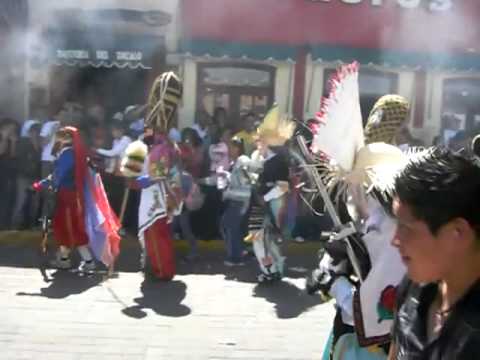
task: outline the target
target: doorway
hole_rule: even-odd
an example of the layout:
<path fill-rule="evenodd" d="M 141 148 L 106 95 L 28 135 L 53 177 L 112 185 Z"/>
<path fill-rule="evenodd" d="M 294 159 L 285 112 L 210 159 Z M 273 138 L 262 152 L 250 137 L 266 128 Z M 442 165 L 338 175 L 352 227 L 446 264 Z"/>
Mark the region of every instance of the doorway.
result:
<path fill-rule="evenodd" d="M 237 64 L 214 63 L 212 64 L 198 64 L 197 99 L 197 113 L 201 113 L 204 111 L 212 115 L 215 108 L 222 107 L 227 111 L 229 126 L 236 131 L 242 127 L 242 118 L 248 113 L 252 112 L 256 114 L 257 118 L 263 118 L 266 113 L 272 105 L 274 97 L 275 69 L 273 66 L 254 64 Z"/>
<path fill-rule="evenodd" d="M 73 101 L 83 105 L 85 109 L 96 104 L 101 105 L 105 110 L 108 118 L 112 116 L 115 112 L 123 112 L 127 106 L 135 104 L 141 104 L 145 102 L 147 89 L 146 85 L 148 74 L 148 70 L 138 69 L 98 68 L 90 67 L 77 68 L 76 67 L 56 66 L 51 75 L 51 82 L 50 93 L 51 102 L 60 107 L 66 101 Z"/>

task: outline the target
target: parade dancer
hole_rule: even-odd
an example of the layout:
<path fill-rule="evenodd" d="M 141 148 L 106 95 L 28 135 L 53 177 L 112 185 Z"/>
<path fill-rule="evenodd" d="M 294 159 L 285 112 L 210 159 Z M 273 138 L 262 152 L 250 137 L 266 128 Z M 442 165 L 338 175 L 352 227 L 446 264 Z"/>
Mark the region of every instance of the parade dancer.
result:
<path fill-rule="evenodd" d="M 59 247 L 56 257 L 51 263 L 54 267 L 61 269 L 68 269 L 72 267 L 70 255 L 72 249 L 77 248 L 82 260 L 78 269 L 82 272 L 92 272 L 95 268 L 92 252 L 96 259 L 109 266 L 113 263 L 119 252 L 120 238 L 118 234 L 119 222 L 109 205 L 100 176 L 90 167 L 85 146 L 77 129 L 73 127 L 63 127 L 56 134 L 56 142 L 54 148 L 56 155 L 53 173 L 47 178 L 34 184 L 33 188 L 38 191 L 45 189 L 50 189 L 56 193 L 56 205 L 52 222 L 54 236 Z"/>
<path fill-rule="evenodd" d="M 285 258 L 282 254 L 279 244 L 290 239 L 295 220 L 295 194 L 290 187 L 288 155 L 284 145 L 292 136 L 295 126 L 293 122 L 280 115 L 278 106 L 274 106 L 268 113 L 258 129 L 259 140 L 265 147 L 265 159 L 263 170 L 258 181 L 258 190 L 265 212 L 263 227 L 252 236 L 253 248 L 260 267 L 261 273 L 258 277 L 259 282 L 278 280 L 283 277 Z"/>
<path fill-rule="evenodd" d="M 307 290 L 312 293 L 318 290 L 336 299 L 337 314 L 329 344 L 325 350 L 324 359 L 385 359 L 390 339 L 389 331 L 392 325 L 394 291 L 404 274 L 405 269 L 398 254 L 390 244 L 397 224 L 391 214 L 394 175 L 406 164 L 407 156 L 399 149 L 391 144 L 406 121 L 409 111 L 408 101 L 397 95 L 386 95 L 376 103 L 363 130 L 359 104 L 358 81 L 358 65 L 354 63 L 341 68 L 333 78 L 331 94 L 323 101 L 312 145 L 312 150 L 325 156 L 316 157 L 325 161 L 318 165 L 325 184 L 339 207 L 348 209 L 349 220 L 356 224 L 358 234 L 346 239 L 330 242 L 318 269 L 313 272 L 307 281 Z M 346 249 L 348 241 L 356 243 L 364 251 L 349 253 Z M 340 136 L 349 142 L 338 141 Z"/>
<path fill-rule="evenodd" d="M 142 169 L 142 176 L 136 178 L 135 183 L 142 189 L 139 210 L 139 239 L 142 250 L 141 265 L 145 268 L 147 255 L 153 276 L 162 280 L 171 280 L 175 274 L 175 258 L 170 226 L 171 220 L 182 209 L 180 175 L 174 164 L 179 158 L 176 146 L 168 137 L 168 132 L 172 125 L 173 118 L 182 94 L 182 84 L 178 77 L 171 72 L 161 74 L 155 81 L 150 92 L 148 107 L 148 114 L 145 120 L 146 127 L 144 141 L 149 145 L 149 152 L 145 159 Z M 135 165 L 135 156 L 132 157 L 132 152 L 127 149 L 126 165 L 130 154 L 130 164 Z"/>

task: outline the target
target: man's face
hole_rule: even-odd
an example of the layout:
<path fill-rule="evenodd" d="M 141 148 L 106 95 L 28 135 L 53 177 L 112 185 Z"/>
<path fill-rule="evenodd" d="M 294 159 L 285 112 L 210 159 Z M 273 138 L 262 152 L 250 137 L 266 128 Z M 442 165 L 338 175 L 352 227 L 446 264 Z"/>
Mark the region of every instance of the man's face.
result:
<path fill-rule="evenodd" d="M 198 122 L 198 123 L 202 129 L 203 129 L 207 128 L 210 124 L 211 122 L 208 116 L 209 115 L 203 114 L 199 117 Z"/>
<path fill-rule="evenodd" d="M 118 128 L 112 128 L 112 134 L 113 138 L 118 139 L 120 139 L 123 135 L 123 130 Z"/>
<path fill-rule="evenodd" d="M 237 159 L 240 155 L 240 150 L 238 146 L 239 145 L 233 144 L 235 143 L 230 143 L 229 146 L 229 155 L 230 159 Z"/>
<path fill-rule="evenodd" d="M 253 116 L 247 116 L 245 120 L 245 130 L 250 133 L 251 132 L 255 131 L 255 117 Z"/>
<path fill-rule="evenodd" d="M 394 203 L 393 209 L 398 221 L 397 230 L 392 242 L 393 246 L 397 247 L 407 270 L 410 279 L 418 283 L 426 283 L 435 282 L 441 279 L 445 279 L 451 272 L 453 267 L 457 266 L 468 254 L 468 249 L 464 246 L 465 242 L 458 239 L 453 225 L 450 223 L 443 225 L 434 235 L 430 230 L 427 224 L 423 221 L 416 218 L 408 205 L 401 202 L 397 199 Z"/>
<path fill-rule="evenodd" d="M 225 143 L 225 144 L 229 144 L 232 137 L 231 131 L 227 129 L 225 130 L 224 130 L 221 136 L 221 141 Z"/>

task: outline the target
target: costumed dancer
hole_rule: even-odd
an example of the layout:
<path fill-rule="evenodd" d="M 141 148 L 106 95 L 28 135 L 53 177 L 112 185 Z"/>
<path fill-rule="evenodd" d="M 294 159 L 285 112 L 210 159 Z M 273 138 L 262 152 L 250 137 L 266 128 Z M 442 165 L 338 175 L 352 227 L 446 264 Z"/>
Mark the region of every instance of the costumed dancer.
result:
<path fill-rule="evenodd" d="M 295 203 L 295 194 L 290 187 L 290 180 L 288 156 L 284 145 L 292 136 L 295 126 L 293 122 L 280 115 L 278 107 L 275 105 L 268 113 L 258 129 L 259 140 L 265 147 L 265 159 L 263 170 L 259 178 L 257 186 L 265 212 L 263 227 L 250 238 L 253 243 L 253 249 L 259 263 L 261 273 L 258 277 L 259 282 L 278 280 L 283 277 L 285 258 L 282 254 L 279 244 L 290 240 L 295 221 L 296 212 Z"/>
<path fill-rule="evenodd" d="M 254 150 L 250 157 L 249 168 L 249 173 L 252 183 L 252 192 L 250 206 L 246 218 L 246 223 L 247 235 L 244 240 L 246 243 L 251 243 L 254 236 L 263 227 L 264 215 L 264 211 L 260 197 L 261 197 L 256 190 L 259 177 L 263 170 L 265 159 L 266 148 L 264 144 L 261 143 L 257 137 L 255 141 L 256 145 L 256 150 Z"/>
<path fill-rule="evenodd" d="M 393 316 L 393 304 L 395 289 L 406 272 L 397 251 L 390 244 L 395 233 L 396 223 L 391 212 L 394 176 L 407 163 L 407 156 L 398 148 L 391 145 L 399 129 L 405 124 L 409 111 L 408 100 L 396 95 L 385 95 L 375 104 L 363 132 L 358 96 L 358 65 L 354 63 L 341 68 L 331 82 L 332 88 L 330 95 L 323 101 L 319 119 L 320 125 L 315 134 L 312 146 L 314 152 L 327 154 L 330 160 L 319 164 L 325 184 L 339 206 L 343 205 L 356 225 L 360 235 L 327 244 L 326 251 L 318 269 L 314 271 L 307 281 L 307 290 L 312 293 L 317 290 L 336 299 L 337 314 L 329 344 L 325 350 L 324 359 L 386 359 Z M 366 252 L 349 254 L 345 247 L 346 241 L 357 241 Z M 360 264 L 361 273 L 355 272 L 353 262 Z M 348 143 L 338 142 L 339 136 L 349 139 Z"/>
<path fill-rule="evenodd" d="M 146 130 L 144 140 L 150 148 L 143 164 L 142 175 L 134 181 L 142 189 L 139 210 L 139 239 L 142 250 L 141 264 L 143 269 L 146 264 L 146 257 L 148 256 L 151 271 L 155 277 L 164 280 L 171 280 L 175 274 L 175 258 L 170 226 L 171 218 L 182 209 L 181 188 L 179 182 L 179 173 L 174 166 L 178 156 L 176 147 L 168 137 L 168 132 L 172 125 L 173 118 L 182 94 L 182 85 L 180 79 L 172 72 L 167 72 L 159 76 L 155 81 L 150 92 L 148 104 L 148 114 L 145 120 Z M 127 156 L 133 153 L 127 149 Z M 139 159 L 132 159 L 137 161 L 142 159 L 141 155 Z M 145 149 L 139 151 L 143 153 Z M 125 164 L 129 161 L 125 159 Z"/>
<path fill-rule="evenodd" d="M 33 188 L 38 191 L 49 188 L 56 192 L 56 205 L 52 223 L 54 236 L 59 247 L 55 260 L 50 263 L 55 267 L 61 269 L 68 269 L 72 267 L 70 255 L 72 249 L 77 248 L 82 259 L 79 268 L 80 272 L 91 272 L 96 268 L 92 254 L 106 265 L 110 267 L 119 253 L 120 238 L 118 232 L 120 225 L 118 220 L 111 208 L 107 199 L 100 176 L 90 167 L 86 148 L 77 129 L 73 127 L 65 127 L 57 131 L 55 138 L 54 152 L 56 156 L 53 173 L 47 178 L 34 184 Z"/>

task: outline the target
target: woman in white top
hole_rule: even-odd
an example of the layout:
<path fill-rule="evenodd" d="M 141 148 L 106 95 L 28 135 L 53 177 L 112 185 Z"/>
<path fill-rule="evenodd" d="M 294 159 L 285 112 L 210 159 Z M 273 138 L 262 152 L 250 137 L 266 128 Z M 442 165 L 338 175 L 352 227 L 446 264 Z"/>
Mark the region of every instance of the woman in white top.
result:
<path fill-rule="evenodd" d="M 125 127 L 123 122 L 117 120 L 112 125 L 111 129 L 113 140 L 111 149 L 97 149 L 96 153 L 106 158 L 105 172 L 103 176 L 106 190 L 110 203 L 116 214 L 120 216 L 122 201 L 126 187 L 125 179 L 120 172 L 120 163 L 127 147 L 132 142 L 131 138 L 125 135 Z M 135 204 L 131 204 L 127 208 L 127 219 L 122 223 L 130 223 L 130 214 L 136 212 L 132 209 L 136 208 Z M 133 194 L 129 198 L 136 198 Z M 128 211 L 131 207 L 132 210 Z"/>
<path fill-rule="evenodd" d="M 98 154 L 108 158 L 107 165 L 105 170 L 107 173 L 119 175 L 119 165 L 122 158 L 128 145 L 132 142 L 131 138 L 125 135 L 125 128 L 123 122 L 119 121 L 115 121 L 112 125 L 111 129 L 112 133 L 113 140 L 112 149 L 97 149 Z"/>

